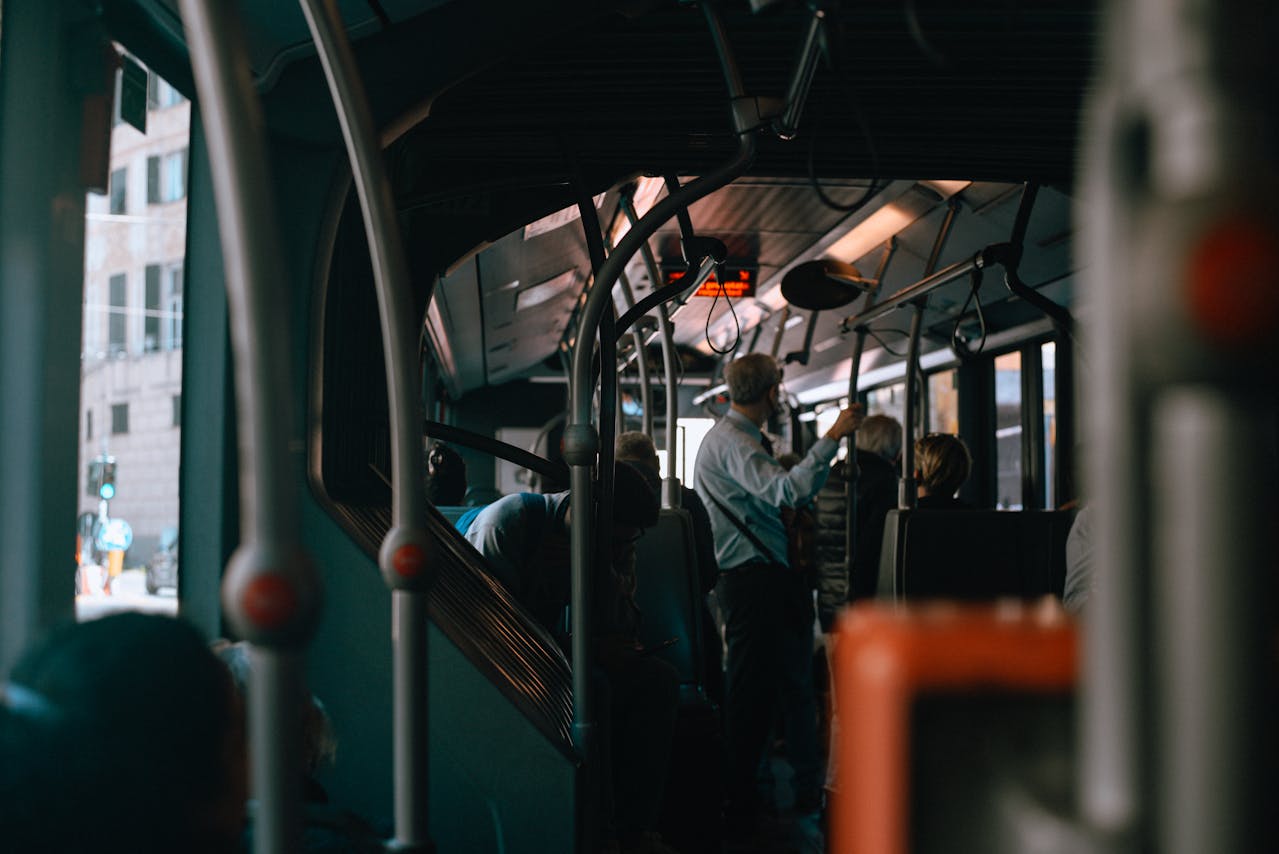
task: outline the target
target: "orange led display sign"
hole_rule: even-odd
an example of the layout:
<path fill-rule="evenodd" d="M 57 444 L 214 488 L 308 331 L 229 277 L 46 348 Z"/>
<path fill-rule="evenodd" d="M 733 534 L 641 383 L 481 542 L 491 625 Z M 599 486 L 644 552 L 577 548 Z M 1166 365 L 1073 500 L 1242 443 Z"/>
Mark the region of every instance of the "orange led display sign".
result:
<path fill-rule="evenodd" d="M 725 267 L 720 268 L 691 295 L 698 297 L 726 297 L 734 299 L 744 297 L 754 297 L 756 290 L 757 271 L 751 268 Z M 668 270 L 665 274 L 666 284 L 671 284 L 683 278 L 687 272 L 683 270 Z"/>

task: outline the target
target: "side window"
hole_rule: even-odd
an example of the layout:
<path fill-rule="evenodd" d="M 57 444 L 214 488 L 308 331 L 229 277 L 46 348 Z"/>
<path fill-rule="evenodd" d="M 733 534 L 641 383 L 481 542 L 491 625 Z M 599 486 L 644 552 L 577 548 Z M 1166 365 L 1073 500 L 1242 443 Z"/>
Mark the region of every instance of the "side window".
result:
<path fill-rule="evenodd" d="M 113 404 L 111 410 L 112 422 L 111 433 L 114 435 L 121 435 L 128 434 L 129 430 L 129 403 Z"/>
<path fill-rule="evenodd" d="M 929 432 L 936 432 L 952 434 L 959 434 L 959 410 L 958 371 L 953 369 L 928 375 L 928 400 Z"/>
<path fill-rule="evenodd" d="M 161 269 L 159 265 L 146 265 L 145 270 L 144 350 L 149 353 L 160 348 L 160 279 Z"/>
<path fill-rule="evenodd" d="M 127 214 L 127 168 L 112 171 L 109 181 L 109 213 L 115 215 Z"/>
<path fill-rule="evenodd" d="M 905 401 L 905 383 L 898 383 L 869 391 L 866 397 L 866 414 L 881 414 L 888 415 L 900 422 L 904 419 Z"/>
<path fill-rule="evenodd" d="M 127 322 L 128 318 L 127 279 L 126 274 L 117 274 L 110 277 L 109 282 L 108 349 L 113 356 L 123 354 L 127 349 Z"/>
<path fill-rule="evenodd" d="M 1055 464 L 1057 457 L 1056 437 L 1057 419 L 1055 393 L 1055 364 L 1056 346 L 1054 342 L 1048 342 L 1041 345 L 1044 448 L 1044 490 L 1043 507 L 1052 508 L 1055 504 L 1054 498 L 1057 479 Z"/>
<path fill-rule="evenodd" d="M 178 483 L 182 381 L 183 270 L 186 235 L 186 193 L 190 103 L 160 77 L 149 74 L 146 134 L 123 122 L 112 124 L 109 193 L 86 200 L 81 406 L 84 428 L 79 446 L 79 475 L 88 487 L 79 491 L 80 537 L 76 568 L 77 614 L 81 620 L 128 608 L 177 612 L 178 554 L 171 546 L 180 519 Z M 145 210 L 142 195 L 145 188 L 145 203 L 164 207 Z M 109 526 L 113 536 L 96 536 Z"/>
<path fill-rule="evenodd" d="M 997 462 L 997 482 L 996 509 L 1011 510 L 1022 510 L 1022 455 L 1023 429 L 1021 421 L 1022 405 L 1021 351 L 1014 351 L 998 357 L 994 360 L 995 378 L 995 443 Z"/>

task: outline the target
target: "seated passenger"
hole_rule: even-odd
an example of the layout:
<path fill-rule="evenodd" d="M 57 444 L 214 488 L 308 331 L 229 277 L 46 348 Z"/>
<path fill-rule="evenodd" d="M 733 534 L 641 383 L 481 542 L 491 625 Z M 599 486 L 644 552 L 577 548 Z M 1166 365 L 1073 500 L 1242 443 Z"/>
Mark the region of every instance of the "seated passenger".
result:
<path fill-rule="evenodd" d="M 688 512 L 691 520 L 697 566 L 699 588 L 702 594 L 702 620 L 703 654 L 706 666 L 706 691 L 711 700 L 720 706 L 723 702 L 722 642 L 718 628 L 705 597 L 714 589 L 718 576 L 718 566 L 715 558 L 714 541 L 708 513 L 700 498 L 693 489 L 680 485 L 680 507 Z M 631 465 L 644 476 L 651 489 L 660 496 L 662 487 L 658 457 L 653 440 L 647 434 L 637 431 L 629 431 L 618 435 L 616 442 L 616 460 Z"/>
<path fill-rule="evenodd" d="M 601 777 L 609 783 L 600 792 L 607 835 L 615 835 L 621 852 L 669 852 L 654 831 L 659 817 L 676 716 L 678 676 L 673 667 L 658 658 L 644 655 L 636 639 L 640 614 L 635 603 L 635 540 L 658 520 L 658 500 L 640 473 L 629 465 L 616 465 L 613 528 L 607 533 L 612 545 L 611 566 L 594 567 L 594 595 L 593 681 L 598 695 Z M 571 559 L 568 524 L 570 493 L 546 495 L 523 493 L 502 498 L 482 510 L 464 535 L 485 556 L 498 579 L 553 634 L 565 639 L 559 628 L 571 598 Z"/>
<path fill-rule="evenodd" d="M 934 433 L 920 438 L 915 445 L 915 478 L 917 482 L 917 509 L 965 509 L 971 507 L 968 503 L 957 498 L 956 494 L 971 473 L 972 461 L 968 448 L 958 436 L 948 434 Z"/>
<path fill-rule="evenodd" d="M 436 442 L 431 446 L 427 459 L 427 497 L 434 506 L 462 506 L 467 492 L 467 476 L 465 462 L 457 451 L 444 443 Z"/>
<path fill-rule="evenodd" d="M 4 694 L 7 711 L 28 734 L 41 731 L 46 776 L 29 779 L 16 795 L 7 784 L 0 791 L 4 811 L 30 808 L 44 824 L 36 846 L 17 845 L 6 829 L 5 850 L 76 852 L 196 852 L 204 854 L 239 851 L 245 804 L 244 719 L 228 675 L 191 625 L 173 618 L 130 613 L 62 627 L 25 654 L 13 670 Z M 8 744 L 0 767 L 11 765 Z"/>
<path fill-rule="evenodd" d="M 331 721 L 321 701 L 313 695 L 307 695 L 300 712 L 303 741 L 303 760 L 305 812 L 302 851 L 332 854 L 380 854 L 384 849 L 384 842 L 370 824 L 354 813 L 330 805 L 328 797 L 317 777 L 321 768 L 332 761 L 336 751 L 336 742 Z M 229 672 L 243 705 L 247 705 L 251 664 L 248 644 L 244 642 L 234 643 L 221 639 L 212 643 L 211 648 Z M 252 826 L 256 804 L 250 800 L 249 822 L 245 835 L 245 851 L 252 850 Z"/>

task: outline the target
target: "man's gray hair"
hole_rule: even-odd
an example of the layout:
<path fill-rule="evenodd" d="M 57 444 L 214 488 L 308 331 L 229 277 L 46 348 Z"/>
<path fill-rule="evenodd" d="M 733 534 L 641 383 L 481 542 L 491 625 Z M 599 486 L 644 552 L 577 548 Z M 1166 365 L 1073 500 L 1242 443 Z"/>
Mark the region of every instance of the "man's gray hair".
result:
<path fill-rule="evenodd" d="M 618 435 L 615 446 L 615 460 L 642 464 L 648 466 L 658 466 L 657 454 L 653 440 L 649 435 L 639 431 L 627 431 Z"/>
<path fill-rule="evenodd" d="M 748 405 L 763 400 L 771 388 L 781 383 L 781 372 L 775 360 L 770 355 L 762 353 L 751 353 L 733 361 L 727 367 L 724 373 L 732 403 Z"/>
<path fill-rule="evenodd" d="M 900 451 L 902 440 L 902 426 L 895 418 L 881 414 L 875 414 L 864 419 L 856 434 L 856 447 L 860 450 L 871 452 L 891 461 L 895 459 Z"/>

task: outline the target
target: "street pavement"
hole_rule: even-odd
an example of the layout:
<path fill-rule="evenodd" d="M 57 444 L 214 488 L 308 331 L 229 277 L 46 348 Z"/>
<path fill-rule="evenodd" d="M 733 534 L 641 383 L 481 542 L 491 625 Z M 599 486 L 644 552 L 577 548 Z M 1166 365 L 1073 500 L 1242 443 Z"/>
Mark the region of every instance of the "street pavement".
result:
<path fill-rule="evenodd" d="M 79 621 L 88 621 L 116 613 L 131 611 L 176 615 L 178 610 L 178 599 L 172 590 L 162 590 L 157 595 L 148 594 L 145 585 L 145 569 L 126 569 L 112 582 L 112 594 L 105 594 L 93 581 L 100 577 L 101 569 L 91 566 L 86 568 L 94 589 L 92 593 L 76 595 L 76 614 Z"/>

